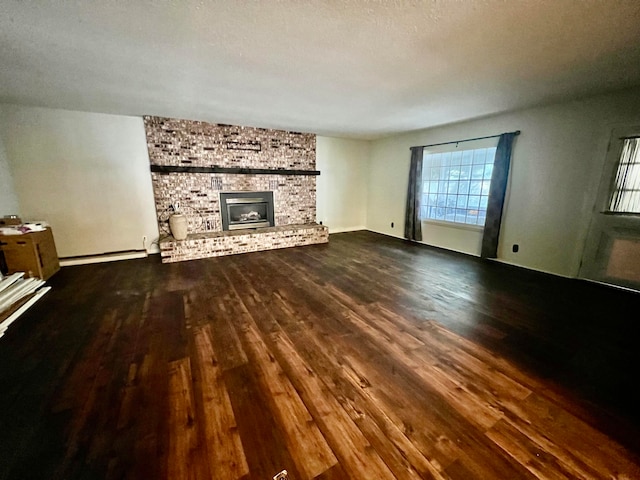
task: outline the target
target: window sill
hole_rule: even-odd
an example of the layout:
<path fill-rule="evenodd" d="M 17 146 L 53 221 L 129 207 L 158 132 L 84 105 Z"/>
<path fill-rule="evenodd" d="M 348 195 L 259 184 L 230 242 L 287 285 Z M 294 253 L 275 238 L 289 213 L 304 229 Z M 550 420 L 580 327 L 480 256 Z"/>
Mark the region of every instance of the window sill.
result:
<path fill-rule="evenodd" d="M 472 231 L 481 232 L 484 230 L 484 226 L 458 223 L 450 222 L 446 222 L 434 220 L 421 220 L 421 222 L 425 224 L 429 224 L 443 227 L 454 228 L 464 230 L 468 230 Z"/>
<path fill-rule="evenodd" d="M 636 218 L 640 218 L 640 212 L 622 212 L 610 211 L 606 210 L 608 211 L 601 211 L 600 213 L 604 215 L 611 216 L 623 217 Z"/>

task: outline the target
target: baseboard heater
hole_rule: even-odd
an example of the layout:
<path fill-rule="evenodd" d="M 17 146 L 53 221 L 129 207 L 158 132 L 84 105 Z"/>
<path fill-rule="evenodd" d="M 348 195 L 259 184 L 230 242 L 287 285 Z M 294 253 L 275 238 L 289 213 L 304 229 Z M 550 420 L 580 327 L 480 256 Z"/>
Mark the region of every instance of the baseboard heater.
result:
<path fill-rule="evenodd" d="M 149 253 L 145 250 L 125 250 L 127 251 L 107 252 L 98 254 L 82 256 L 66 257 L 60 258 L 60 264 L 62 267 L 69 266 L 90 264 L 124 260 L 146 258 Z"/>

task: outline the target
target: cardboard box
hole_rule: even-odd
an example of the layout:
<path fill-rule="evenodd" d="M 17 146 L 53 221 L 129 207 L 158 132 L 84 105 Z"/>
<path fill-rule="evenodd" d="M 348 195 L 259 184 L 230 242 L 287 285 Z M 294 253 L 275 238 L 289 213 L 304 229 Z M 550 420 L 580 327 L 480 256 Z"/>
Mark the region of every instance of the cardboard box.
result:
<path fill-rule="evenodd" d="M 4 256 L 4 260 L 9 274 L 17 272 L 25 272 L 26 276 L 33 277 L 38 277 L 44 280 L 49 278 L 60 269 L 59 261 L 51 229 L 49 227 L 44 231 L 32 232 L 20 235 L 0 235 L 0 248 Z"/>

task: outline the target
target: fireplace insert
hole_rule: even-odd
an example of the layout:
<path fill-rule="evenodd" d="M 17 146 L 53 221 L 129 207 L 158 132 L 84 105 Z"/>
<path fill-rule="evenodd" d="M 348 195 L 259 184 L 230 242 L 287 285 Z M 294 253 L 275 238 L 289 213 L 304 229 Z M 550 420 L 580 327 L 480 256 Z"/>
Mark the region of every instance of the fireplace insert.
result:
<path fill-rule="evenodd" d="M 220 198 L 223 230 L 233 230 L 265 227 L 274 226 L 273 192 L 269 191 L 263 192 L 228 192 L 220 193 Z"/>

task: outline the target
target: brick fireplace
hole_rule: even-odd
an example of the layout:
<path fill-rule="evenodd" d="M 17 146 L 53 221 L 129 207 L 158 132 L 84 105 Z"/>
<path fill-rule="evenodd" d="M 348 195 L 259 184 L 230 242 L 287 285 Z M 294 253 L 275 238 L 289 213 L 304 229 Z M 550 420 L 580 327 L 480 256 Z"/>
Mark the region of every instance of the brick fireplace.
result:
<path fill-rule="evenodd" d="M 315 135 L 277 130 L 245 127 L 157 117 L 144 117 L 158 223 L 161 234 L 160 245 L 163 262 L 168 262 L 254 251 L 328 242 L 327 228 L 316 224 L 316 176 L 320 173 L 315 170 Z M 247 220 L 247 228 L 242 228 L 236 220 L 234 229 L 224 231 L 223 226 L 223 213 L 228 216 L 229 210 L 221 205 L 221 200 L 235 192 L 239 198 L 256 198 L 252 193 L 271 194 L 273 213 L 268 227 L 263 221 L 258 228 Z M 168 227 L 168 217 L 177 209 L 188 217 L 189 235 L 186 240 L 178 241 L 171 236 Z M 230 211 L 245 212 L 245 220 L 260 213 L 255 209 L 236 208 Z"/>

